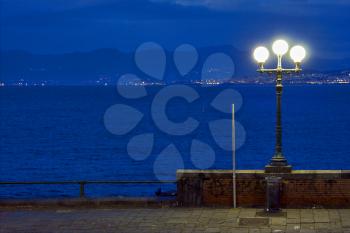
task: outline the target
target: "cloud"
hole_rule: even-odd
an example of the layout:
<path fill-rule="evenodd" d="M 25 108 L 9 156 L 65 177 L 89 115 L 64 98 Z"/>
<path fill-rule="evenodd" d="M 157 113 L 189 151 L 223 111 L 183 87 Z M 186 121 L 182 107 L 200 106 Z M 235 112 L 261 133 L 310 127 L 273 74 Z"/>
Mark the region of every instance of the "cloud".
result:
<path fill-rule="evenodd" d="M 186 7 L 190 7 L 192 6 L 199 7 L 203 7 L 211 9 L 224 10 L 230 10 L 234 9 L 238 7 L 244 3 L 244 1 L 240 0 L 234 0 L 236 1 L 228 0 L 149 0 L 152 2 L 165 3 L 169 3 Z"/>
<path fill-rule="evenodd" d="M 344 41 L 350 41 L 350 34 L 348 30 L 348 23 L 350 19 L 350 1 L 340 0 L 336 1 L 326 0 L 271 0 L 267 1 L 255 0 L 69 0 L 0 0 L 0 49 L 21 48 L 35 51 L 72 50 L 82 50 L 103 47 L 123 47 L 133 49 L 140 43 L 148 40 L 157 41 L 168 47 L 173 47 L 184 42 L 192 43 L 197 46 L 204 46 L 216 44 L 233 44 L 238 47 L 249 48 L 251 44 L 268 40 L 277 36 L 284 35 L 307 44 L 312 43 L 317 50 L 337 54 L 349 53 L 349 44 L 344 44 Z"/>
<path fill-rule="evenodd" d="M 107 4 L 113 3 L 117 3 L 122 0 L 68 0 L 70 1 L 62 0 L 0 0 L 1 14 L 6 16 L 9 15 L 19 15 L 35 13 L 46 12 L 57 12 L 66 10 L 70 10 Z"/>
<path fill-rule="evenodd" d="M 249 11 L 278 12 L 283 12 L 287 14 L 290 12 L 302 13 L 308 13 L 309 11 L 314 9 L 327 11 L 328 7 L 350 6 L 350 1 L 346 0 L 340 0 L 336 1 L 332 0 L 271 0 L 267 1 L 255 0 L 149 0 L 153 2 L 158 2 L 169 3 L 186 7 L 202 7 L 214 10 L 227 11 L 245 10 Z"/>

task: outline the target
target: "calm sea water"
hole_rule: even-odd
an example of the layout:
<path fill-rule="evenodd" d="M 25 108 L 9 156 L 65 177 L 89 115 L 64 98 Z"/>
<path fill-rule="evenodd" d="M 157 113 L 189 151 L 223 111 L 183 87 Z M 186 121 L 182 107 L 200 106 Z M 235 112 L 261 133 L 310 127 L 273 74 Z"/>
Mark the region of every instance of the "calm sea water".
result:
<path fill-rule="evenodd" d="M 189 155 L 191 138 L 199 138 L 212 147 L 216 154 L 216 159 L 211 168 L 222 169 L 230 169 L 232 165 L 231 152 L 225 151 L 218 147 L 212 139 L 207 123 L 213 120 L 232 117 L 227 113 L 221 113 L 210 107 L 210 103 L 220 91 L 226 88 L 233 88 L 242 94 L 243 105 L 236 114 L 237 121 L 241 123 L 246 132 L 245 144 L 237 150 L 237 168 L 242 169 L 262 169 L 274 152 L 275 95 L 273 86 L 233 85 L 205 88 L 195 87 L 202 97 L 190 104 L 181 99 L 173 99 L 167 109 L 168 117 L 175 121 L 182 121 L 190 116 L 200 121 L 200 127 L 191 134 L 184 136 L 169 136 L 153 126 L 149 112 L 151 102 L 160 87 L 148 87 L 148 96 L 138 100 L 127 100 L 118 95 L 115 87 L 29 87 L 24 88 L 6 87 L 0 89 L 0 181 L 28 181 L 43 180 L 47 181 L 66 180 L 156 180 L 153 165 L 158 155 L 169 143 L 173 143 L 181 152 L 185 168 L 194 168 Z M 283 143 L 285 156 L 295 169 L 350 169 L 350 86 L 346 85 L 306 85 L 304 86 L 285 86 L 283 97 Z M 107 108 L 116 103 L 127 104 L 136 108 L 146 115 L 138 126 L 125 136 L 116 136 L 107 131 L 103 123 L 103 117 Z M 73 196 L 78 194 L 78 187 L 69 185 L 63 187 L 55 185 L 47 186 L 0 186 L 0 198 L 14 197 L 18 198 L 39 197 Z M 87 194 L 91 196 L 151 196 L 157 188 L 161 187 L 165 190 L 174 189 L 174 185 L 129 185 L 125 186 L 107 185 L 88 185 Z M 143 161 L 134 161 L 127 153 L 126 145 L 133 136 L 144 132 L 153 132 L 155 136 L 155 144 L 151 155 Z"/>

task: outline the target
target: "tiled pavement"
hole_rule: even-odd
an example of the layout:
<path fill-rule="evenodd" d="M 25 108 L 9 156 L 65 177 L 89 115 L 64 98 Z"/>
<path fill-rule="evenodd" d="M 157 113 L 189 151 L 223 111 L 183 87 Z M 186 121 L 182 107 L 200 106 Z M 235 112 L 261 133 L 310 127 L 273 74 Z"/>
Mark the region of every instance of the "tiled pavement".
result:
<path fill-rule="evenodd" d="M 283 213 L 277 216 L 264 216 L 260 209 L 231 209 L 209 208 L 135 208 L 123 209 L 118 208 L 114 209 L 36 209 L 30 210 L 26 209 L 18 210 L 14 210 L 4 209 L 0 210 L 0 232 L 12 233 L 21 232 L 27 233 L 42 232 L 62 232 L 66 233 L 81 232 L 91 233 L 116 232 L 217 232 L 257 233 L 274 232 L 278 233 L 287 232 L 295 232 L 350 233 L 350 209 L 292 209 L 284 210 Z"/>

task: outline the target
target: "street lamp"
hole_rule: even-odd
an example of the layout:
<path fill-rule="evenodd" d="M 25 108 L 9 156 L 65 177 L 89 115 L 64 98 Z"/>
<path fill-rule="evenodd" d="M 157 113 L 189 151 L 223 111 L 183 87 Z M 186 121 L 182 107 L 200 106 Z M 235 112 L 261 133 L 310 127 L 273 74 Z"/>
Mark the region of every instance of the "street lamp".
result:
<path fill-rule="evenodd" d="M 282 68 L 282 57 L 289 51 L 289 46 L 287 42 L 283 40 L 279 39 L 274 42 L 272 46 L 272 50 L 277 56 L 277 67 L 273 69 L 268 69 L 264 68 L 264 64 L 267 60 L 269 56 L 269 52 L 268 49 L 262 46 L 258 47 L 254 50 L 253 56 L 258 63 L 259 67 L 257 71 L 261 73 L 276 74 L 276 103 L 277 107 L 276 116 L 276 136 L 275 153 L 272 158 L 269 164 L 265 168 L 265 172 L 270 173 L 280 173 L 291 172 L 292 167 L 288 165 L 287 161 L 282 152 L 282 137 L 281 114 L 281 98 L 283 86 L 282 83 L 282 74 L 289 73 L 297 73 L 301 71 L 301 62 L 305 57 L 306 53 L 304 48 L 298 44 L 290 49 L 290 55 L 295 64 L 295 68 L 288 69 Z"/>

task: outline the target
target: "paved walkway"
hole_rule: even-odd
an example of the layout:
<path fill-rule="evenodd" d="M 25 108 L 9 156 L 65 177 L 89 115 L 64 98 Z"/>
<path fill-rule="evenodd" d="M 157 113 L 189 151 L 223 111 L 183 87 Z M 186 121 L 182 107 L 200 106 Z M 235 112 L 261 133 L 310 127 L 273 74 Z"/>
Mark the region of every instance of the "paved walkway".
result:
<path fill-rule="evenodd" d="M 297 232 L 350 233 L 350 209 L 345 210 L 335 209 L 304 209 L 300 210 L 292 209 L 288 209 L 281 214 L 276 216 L 264 216 L 260 209 L 230 209 L 208 208 L 144 208 L 136 209 L 131 208 L 127 209 L 45 209 L 23 210 L 0 210 L 0 232 L 14 233 L 18 232 L 33 233 L 60 232 L 64 233 L 83 232 L 89 233 L 118 232 L 201 232 L 230 232 L 245 233 L 252 232 L 256 233 L 261 232 Z"/>

